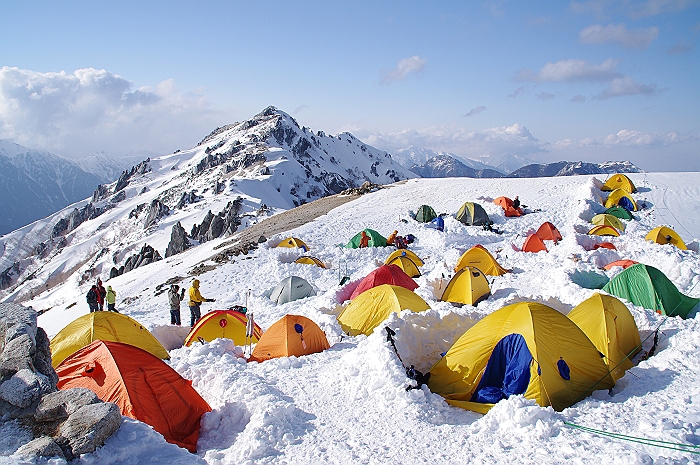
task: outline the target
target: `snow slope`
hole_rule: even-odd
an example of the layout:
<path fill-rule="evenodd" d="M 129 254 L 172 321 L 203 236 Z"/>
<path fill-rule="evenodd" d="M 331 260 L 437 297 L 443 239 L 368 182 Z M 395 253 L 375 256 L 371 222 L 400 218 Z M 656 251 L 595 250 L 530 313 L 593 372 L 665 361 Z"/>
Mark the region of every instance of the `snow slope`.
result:
<path fill-rule="evenodd" d="M 102 449 L 79 458 L 76 463 L 211 463 L 501 463 L 700 463 L 699 455 L 596 435 L 568 426 L 573 424 L 645 438 L 700 446 L 700 328 L 694 312 L 691 319 L 665 318 L 649 310 L 628 304 L 649 350 L 652 331 L 661 324 L 657 354 L 633 367 L 610 392 L 600 391 L 559 413 L 518 396 L 500 402 L 485 416 L 452 407 L 426 388 L 406 391 L 409 380 L 381 330 L 368 336 L 344 337 L 336 320 L 344 297 L 356 282 L 383 262 L 390 249 L 345 249 L 340 246 L 366 226 L 387 235 L 393 230 L 419 237 L 412 249 L 426 261 L 416 291 L 432 308 L 419 314 L 407 311 L 389 317 L 385 324 L 397 331 L 397 346 L 405 364 L 426 372 L 462 333 L 482 317 L 510 303 L 532 299 L 566 313 L 594 292 L 575 283 L 573 277 L 588 273 L 613 277 L 620 269 L 604 272 L 599 267 L 622 257 L 659 267 L 685 294 L 700 297 L 700 260 L 697 239 L 700 235 L 700 173 L 630 174 L 640 191 L 632 196 L 648 205 L 619 238 L 611 238 L 618 250 L 585 250 L 601 239 L 587 236 L 590 218 L 602 211 L 600 181 L 590 176 L 526 179 L 411 179 L 356 199 L 289 233 L 307 242 L 312 254 L 331 266 L 327 269 L 292 263 L 302 252 L 273 246 L 286 235 L 275 236 L 248 255 L 218 266 L 209 260 L 223 239 L 207 242 L 195 248 L 107 281 L 117 292 L 117 308 L 147 326 L 170 350 L 170 364 L 193 384 L 214 410 L 203 417 L 197 456 L 169 444 L 143 424 L 128 419 Z M 226 339 L 182 349 L 187 329 L 170 326 L 166 294 L 158 294 L 158 286 L 174 276 L 185 277 L 198 263 L 211 264 L 214 269 L 198 276 L 203 296 L 218 299 L 203 306 L 203 311 L 245 303 L 249 288 L 248 306 L 263 330 L 288 313 L 308 316 L 325 331 L 333 347 L 322 353 L 246 364 L 242 349 Z M 450 275 L 459 255 L 475 244 L 484 244 L 511 273 L 490 279 L 492 297 L 476 306 L 458 308 L 436 300 L 435 288 Z M 52 336 L 71 320 L 89 311 L 83 297 L 88 286 L 74 279 L 34 297 L 28 304 L 44 312 L 38 322 Z M 503 235 L 461 225 L 451 216 L 446 218 L 444 233 L 410 219 L 410 213 L 424 203 L 453 216 L 464 201 L 480 202 Z M 303 277 L 318 289 L 318 296 L 276 306 L 262 294 L 291 274 Z M 531 254 L 514 250 L 544 221 L 553 221 L 564 237 L 558 246 L 548 245 L 550 253 Z M 689 246 L 688 252 L 643 241 L 647 231 L 660 224 L 672 225 Z M 11 454 L 23 440 L 20 429 L 7 423 L 0 432 L 0 463 L 19 463 Z M 518 196 L 535 213 L 508 219 L 491 200 L 501 195 Z M 351 282 L 341 289 L 337 283 L 347 274 Z M 183 306 L 183 322 L 190 312 Z"/>

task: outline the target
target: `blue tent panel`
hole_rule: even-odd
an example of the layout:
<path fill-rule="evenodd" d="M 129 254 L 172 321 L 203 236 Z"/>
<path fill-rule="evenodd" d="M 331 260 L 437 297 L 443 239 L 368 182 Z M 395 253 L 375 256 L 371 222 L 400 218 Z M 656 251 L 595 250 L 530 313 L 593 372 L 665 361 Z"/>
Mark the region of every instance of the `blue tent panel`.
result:
<path fill-rule="evenodd" d="M 522 335 L 518 334 L 510 334 L 499 341 L 494 348 L 482 377 L 470 401 L 484 403 L 495 403 L 512 395 L 525 393 L 530 381 L 530 366 L 532 362 L 532 356 Z"/>
<path fill-rule="evenodd" d="M 624 208 L 629 211 L 633 211 L 634 210 L 634 206 L 630 200 L 626 197 L 621 197 L 618 201 L 618 205 Z"/>

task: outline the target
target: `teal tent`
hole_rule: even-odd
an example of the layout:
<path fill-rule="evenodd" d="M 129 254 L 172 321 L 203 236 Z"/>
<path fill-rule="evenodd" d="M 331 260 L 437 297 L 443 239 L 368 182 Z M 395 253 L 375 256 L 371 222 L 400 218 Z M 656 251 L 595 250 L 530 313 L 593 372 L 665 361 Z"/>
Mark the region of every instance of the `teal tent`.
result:
<path fill-rule="evenodd" d="M 602 290 L 610 294 L 627 300 L 636 305 L 670 316 L 679 316 L 685 319 L 691 310 L 700 302 L 700 298 L 693 298 L 682 294 L 670 280 L 659 270 L 651 266 L 642 264 L 635 264 L 624 270 L 604 286 Z"/>
<path fill-rule="evenodd" d="M 285 303 L 316 295 L 315 291 L 311 285 L 301 277 L 291 276 L 282 280 L 271 292 L 270 299 L 279 304 Z"/>
<path fill-rule="evenodd" d="M 633 220 L 634 218 L 630 211 L 625 208 L 621 206 L 617 205 L 618 206 L 613 206 L 609 208 L 605 211 L 605 214 L 609 214 L 616 217 L 620 219 L 629 220 Z"/>
<path fill-rule="evenodd" d="M 376 231 L 371 229 L 364 229 L 364 231 L 369 237 L 368 247 L 383 247 L 387 246 L 386 238 L 381 235 Z M 359 248 L 360 241 L 361 237 L 361 232 L 356 234 L 345 247 L 348 248 Z"/>
<path fill-rule="evenodd" d="M 422 223 L 429 223 L 438 216 L 433 209 L 433 208 L 427 205 L 422 205 L 418 210 L 415 217 L 415 220 Z"/>

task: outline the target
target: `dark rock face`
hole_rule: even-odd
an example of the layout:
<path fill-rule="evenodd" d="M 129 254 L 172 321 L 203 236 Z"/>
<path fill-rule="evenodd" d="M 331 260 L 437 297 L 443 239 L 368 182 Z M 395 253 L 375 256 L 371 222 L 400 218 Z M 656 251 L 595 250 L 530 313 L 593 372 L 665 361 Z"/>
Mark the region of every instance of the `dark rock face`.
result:
<path fill-rule="evenodd" d="M 173 226 L 171 234 L 171 238 L 165 252 L 165 259 L 171 256 L 182 252 L 191 246 L 189 241 L 185 230 L 182 226 L 180 222 L 179 222 Z"/>
<path fill-rule="evenodd" d="M 153 225 L 157 223 L 157 221 L 170 213 L 170 209 L 159 200 L 154 198 L 147 209 L 147 213 L 144 222 L 144 228 L 146 229 Z"/>
<path fill-rule="evenodd" d="M 96 218 L 114 206 L 113 204 L 108 204 L 103 207 L 97 208 L 91 203 L 89 203 L 80 209 L 74 209 L 68 216 L 61 219 L 55 224 L 52 233 L 52 238 L 65 235 L 69 233 L 86 221 Z"/>
<path fill-rule="evenodd" d="M 17 421 L 25 433 L 27 442 L 16 449 L 15 454 L 31 457 L 59 457 L 65 460 L 71 460 L 81 454 L 93 452 L 121 426 L 121 414 L 117 405 L 112 403 L 103 403 L 93 392 L 86 389 L 71 389 L 58 391 L 56 387 L 58 377 L 51 364 L 50 344 L 47 335 L 42 328 L 37 327 L 37 314 L 33 309 L 14 304 L 0 304 L 0 424 L 10 421 Z"/>
<path fill-rule="evenodd" d="M 144 244 L 140 251 L 136 254 L 131 255 L 121 267 L 113 267 L 110 271 L 110 279 L 114 277 L 119 276 L 134 269 L 162 259 L 160 253 L 151 246 L 147 244 Z"/>
<path fill-rule="evenodd" d="M 98 202 L 113 194 L 117 194 L 128 186 L 131 179 L 136 176 L 144 174 L 152 170 L 148 165 L 150 162 L 150 157 L 144 161 L 134 166 L 129 170 L 124 170 L 111 190 L 108 184 L 100 184 L 93 193 L 92 198 L 92 202 Z M 115 203 L 121 200 L 111 200 Z"/>
<path fill-rule="evenodd" d="M 242 199 L 238 198 L 228 203 L 224 210 L 215 215 L 209 210 L 200 225 L 193 225 L 190 235 L 191 238 L 200 242 L 204 242 L 221 237 L 228 236 L 235 233 L 241 222 L 239 214 L 242 207 Z"/>

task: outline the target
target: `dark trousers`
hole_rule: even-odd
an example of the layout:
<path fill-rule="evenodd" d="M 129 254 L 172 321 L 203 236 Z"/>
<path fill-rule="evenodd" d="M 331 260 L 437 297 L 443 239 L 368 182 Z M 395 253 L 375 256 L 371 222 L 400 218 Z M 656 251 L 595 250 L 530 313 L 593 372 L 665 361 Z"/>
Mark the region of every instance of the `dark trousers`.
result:
<path fill-rule="evenodd" d="M 99 311 L 99 304 L 96 302 L 88 302 L 90 308 L 90 312 L 94 312 Z"/>
<path fill-rule="evenodd" d="M 189 308 L 190 308 L 191 316 L 191 326 L 192 328 L 195 324 L 201 317 L 200 305 L 193 305 L 195 306 L 190 305 Z"/>
<path fill-rule="evenodd" d="M 107 303 L 108 311 L 117 312 L 115 307 L 115 303 Z"/>
<path fill-rule="evenodd" d="M 177 308 L 171 308 L 170 310 L 171 320 L 171 324 L 177 325 L 181 325 L 180 307 Z"/>

